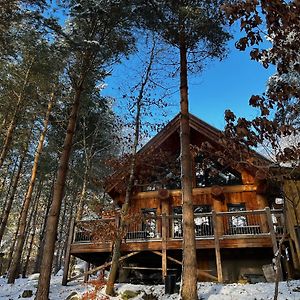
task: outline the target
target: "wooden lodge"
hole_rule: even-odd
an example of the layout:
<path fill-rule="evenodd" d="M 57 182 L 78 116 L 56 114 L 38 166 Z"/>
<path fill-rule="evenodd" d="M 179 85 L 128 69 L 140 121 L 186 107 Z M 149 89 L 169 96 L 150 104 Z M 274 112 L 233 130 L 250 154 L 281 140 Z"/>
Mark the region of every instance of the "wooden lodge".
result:
<path fill-rule="evenodd" d="M 283 233 L 284 217 L 280 205 L 275 205 L 276 192 L 262 187 L 264 180 L 260 180 L 255 177 L 255 170 L 246 168 L 237 170 L 230 166 L 223 166 L 218 162 L 205 159 L 199 150 L 194 156 L 193 198 L 198 270 L 198 281 L 234 282 L 243 279 L 258 281 L 264 278 L 263 265 L 270 265 L 278 246 L 278 241 Z M 158 280 L 169 274 L 180 275 L 182 256 L 182 205 L 180 179 L 180 163 L 179 116 L 176 116 L 166 127 L 146 144 L 138 153 L 139 160 L 134 190 L 129 208 L 132 216 L 122 243 L 122 262 L 119 274 L 119 280 L 154 278 Z M 70 227 L 69 246 L 67 250 L 64 281 L 67 282 L 68 265 L 70 256 L 78 257 L 95 266 L 108 267 L 112 249 L 112 239 L 99 235 L 95 239 L 95 232 L 118 226 L 118 217 L 103 218 L 87 221 L 80 221 Z M 191 145 L 198 150 L 203 142 L 207 142 L 217 148 L 223 149 L 219 143 L 220 131 L 190 114 Z M 129 175 L 123 170 L 114 175 L 106 191 L 120 207 L 124 201 L 126 181 Z M 292 261 L 298 260 L 296 250 L 290 251 L 292 256 Z M 288 265 L 283 271 L 290 273 L 292 269 Z M 141 214 L 141 219 L 135 219 L 135 214 Z M 284 242 L 289 248 L 289 239 Z"/>

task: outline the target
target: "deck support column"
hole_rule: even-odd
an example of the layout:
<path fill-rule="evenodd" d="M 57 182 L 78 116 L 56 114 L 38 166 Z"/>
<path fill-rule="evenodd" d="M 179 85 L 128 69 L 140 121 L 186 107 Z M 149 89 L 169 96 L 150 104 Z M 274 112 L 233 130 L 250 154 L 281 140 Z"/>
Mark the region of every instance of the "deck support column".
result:
<path fill-rule="evenodd" d="M 87 262 L 85 264 L 85 269 L 84 273 L 85 271 L 84 279 L 84 283 L 87 283 L 89 279 L 89 275 L 88 272 L 90 269 L 90 264 L 91 263 Z"/>
<path fill-rule="evenodd" d="M 215 250 L 216 261 L 217 271 L 218 282 L 222 283 L 223 281 L 222 266 L 220 250 L 219 234 L 218 229 L 217 222 L 218 224 L 216 212 L 213 209 L 212 214 L 212 216 L 214 232 Z"/>
<path fill-rule="evenodd" d="M 275 260 L 276 260 L 278 255 L 280 255 L 280 252 L 278 248 L 275 231 L 274 232 L 274 227 L 270 209 L 271 208 L 267 207 L 265 209 L 268 222 L 269 230 L 273 247 L 273 251 Z M 281 261 L 279 257 L 279 265 L 278 263 L 279 268 L 278 273 L 279 271 L 279 280 L 282 280 L 283 277 L 282 272 Z"/>
<path fill-rule="evenodd" d="M 165 278 L 167 275 L 167 220 L 166 215 L 164 212 L 162 215 L 162 277 L 164 281 L 165 279 Z"/>
<path fill-rule="evenodd" d="M 73 241 L 74 232 L 75 226 L 75 219 L 72 219 L 71 221 L 70 228 L 69 232 L 67 245 L 66 250 L 64 257 L 64 268 L 62 281 L 62 285 L 65 286 L 67 285 L 68 279 L 69 266 L 70 262 L 71 250 L 71 245 Z"/>

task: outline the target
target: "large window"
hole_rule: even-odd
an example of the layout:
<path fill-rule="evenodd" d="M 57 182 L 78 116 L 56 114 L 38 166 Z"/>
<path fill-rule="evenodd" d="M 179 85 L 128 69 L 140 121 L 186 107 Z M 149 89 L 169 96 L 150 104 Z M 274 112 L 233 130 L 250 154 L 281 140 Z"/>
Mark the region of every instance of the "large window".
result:
<path fill-rule="evenodd" d="M 203 155 L 199 154 L 195 159 L 195 167 L 196 187 L 206 187 L 216 185 L 229 185 L 242 184 L 242 179 L 240 173 L 239 173 L 231 168 L 223 166 L 219 163 L 210 159 L 204 157 Z"/>
<path fill-rule="evenodd" d="M 152 191 L 164 188 L 169 189 L 180 189 L 181 187 L 180 157 L 178 153 L 172 153 L 164 151 L 159 151 L 155 153 L 152 153 L 151 157 L 146 158 L 142 163 L 140 170 L 137 176 L 137 183 L 140 187 L 142 191 Z"/>

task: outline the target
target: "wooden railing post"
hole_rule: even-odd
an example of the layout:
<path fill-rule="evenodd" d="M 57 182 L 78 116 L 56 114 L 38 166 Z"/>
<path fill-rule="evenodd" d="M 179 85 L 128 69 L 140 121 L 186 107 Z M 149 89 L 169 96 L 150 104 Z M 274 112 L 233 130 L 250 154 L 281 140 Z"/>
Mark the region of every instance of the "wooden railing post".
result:
<path fill-rule="evenodd" d="M 71 254 L 70 253 L 71 249 L 71 245 L 73 241 L 74 237 L 75 221 L 75 219 L 72 219 L 70 226 L 70 228 L 68 238 L 67 246 L 64 259 L 64 269 L 62 281 L 62 285 L 65 286 L 67 285 L 68 279 L 69 266 L 70 262 L 70 258 Z"/>
<path fill-rule="evenodd" d="M 223 282 L 222 266 L 220 250 L 219 234 L 218 229 L 217 213 L 213 210 L 212 212 L 212 216 L 214 232 L 215 250 L 216 261 L 217 271 L 218 282 Z"/>
<path fill-rule="evenodd" d="M 162 216 L 162 277 L 164 281 L 167 274 L 167 218 L 165 213 L 163 213 Z"/>

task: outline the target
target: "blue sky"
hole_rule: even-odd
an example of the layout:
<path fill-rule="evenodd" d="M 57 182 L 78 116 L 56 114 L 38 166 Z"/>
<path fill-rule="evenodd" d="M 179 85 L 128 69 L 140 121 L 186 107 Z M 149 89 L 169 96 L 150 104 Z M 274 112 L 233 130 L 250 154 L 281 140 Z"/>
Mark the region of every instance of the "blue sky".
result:
<path fill-rule="evenodd" d="M 198 117 L 218 128 L 223 128 L 224 124 L 224 110 L 230 109 L 240 116 L 250 117 L 256 115 L 256 111 L 248 105 L 249 98 L 254 94 L 262 94 L 266 89 L 266 83 L 268 79 L 274 72 L 274 68 L 266 69 L 256 61 L 251 61 L 249 57 L 249 51 L 241 52 L 234 47 L 235 39 L 229 42 L 229 53 L 227 58 L 220 62 L 215 61 L 209 64 L 203 72 L 197 76 L 193 76 L 190 80 L 189 96 L 190 104 L 190 111 Z"/>
<path fill-rule="evenodd" d="M 239 116 L 251 117 L 256 115 L 256 111 L 247 104 L 252 94 L 260 94 L 265 91 L 268 78 L 274 73 L 274 69 L 265 69 L 259 63 L 250 60 L 249 50 L 241 52 L 235 48 L 234 44 L 239 34 L 235 34 L 236 37 L 230 41 L 228 46 L 229 50 L 228 57 L 222 61 L 216 61 L 208 62 L 202 73 L 189 76 L 189 90 L 190 112 L 203 120 L 220 129 L 224 128 L 224 111 L 229 108 Z M 128 62 L 125 68 L 121 66 L 115 67 L 111 77 L 106 80 L 108 86 L 103 93 L 119 99 L 120 93 L 117 87 L 129 77 L 130 70 L 130 63 L 135 64 L 133 59 Z M 179 93 L 174 93 L 168 101 L 176 104 L 170 110 L 168 119 L 173 118 L 179 111 Z"/>
<path fill-rule="evenodd" d="M 234 37 L 228 44 L 229 53 L 227 58 L 220 62 L 216 61 L 209 62 L 201 74 L 189 76 L 189 92 L 190 112 L 203 120 L 220 129 L 224 128 L 224 111 L 229 108 L 239 116 L 251 117 L 256 115 L 256 111 L 248 105 L 249 98 L 254 94 L 260 94 L 265 91 L 268 78 L 275 72 L 273 68 L 265 69 L 259 63 L 250 60 L 249 50 L 242 52 L 236 49 L 234 44 L 241 35 L 237 26 L 236 24 L 230 30 Z M 111 76 L 105 80 L 108 86 L 104 91 L 105 95 L 114 96 L 117 100 L 123 94 L 118 89 L 126 80 L 130 83 L 130 70 L 128 70 L 128 61 L 125 67 L 119 66 L 115 66 Z M 171 107 L 168 119 L 173 118 L 179 111 L 179 93 L 175 93 L 170 97 L 169 102 L 176 105 Z M 136 61 L 133 57 L 129 63 L 130 64 L 136 65 Z M 179 82 L 175 82 L 171 84 L 179 86 Z M 174 78 L 179 81 L 178 77 Z M 61 15 L 58 16 L 62 20 Z"/>

